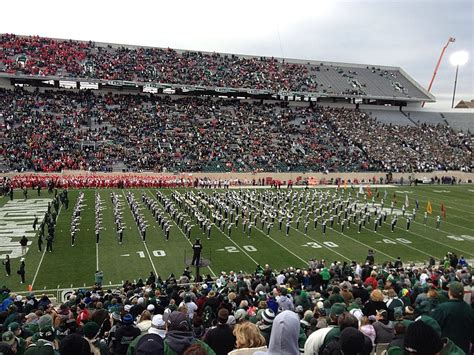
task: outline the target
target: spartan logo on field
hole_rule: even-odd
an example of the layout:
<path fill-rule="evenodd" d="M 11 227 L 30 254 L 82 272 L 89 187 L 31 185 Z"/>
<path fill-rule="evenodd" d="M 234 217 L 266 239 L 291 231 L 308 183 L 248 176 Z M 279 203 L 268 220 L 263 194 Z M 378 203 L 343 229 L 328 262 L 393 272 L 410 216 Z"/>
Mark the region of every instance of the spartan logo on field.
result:
<path fill-rule="evenodd" d="M 20 239 L 24 235 L 29 239 L 28 244 L 28 248 L 31 244 L 37 232 L 33 228 L 34 217 L 37 216 L 40 224 L 44 218 L 48 205 L 53 199 L 32 199 L 28 200 L 17 200 L 9 201 L 2 207 L 0 207 L 0 257 L 4 257 L 8 253 L 11 259 L 21 257 L 21 247 L 19 243 Z"/>

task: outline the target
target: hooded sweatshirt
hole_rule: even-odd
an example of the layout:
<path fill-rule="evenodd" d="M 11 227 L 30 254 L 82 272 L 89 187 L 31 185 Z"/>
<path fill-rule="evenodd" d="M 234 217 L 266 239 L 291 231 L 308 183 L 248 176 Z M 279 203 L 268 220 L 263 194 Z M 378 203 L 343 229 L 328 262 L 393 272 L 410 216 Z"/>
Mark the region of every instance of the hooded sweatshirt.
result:
<path fill-rule="evenodd" d="M 390 343 L 394 337 L 395 336 L 394 327 L 392 323 L 393 322 L 388 322 L 388 324 L 386 324 L 380 321 L 376 321 L 373 325 L 374 329 L 375 329 L 376 335 L 375 343 Z"/>
<path fill-rule="evenodd" d="M 297 314 L 291 311 L 283 311 L 276 316 L 273 323 L 269 346 L 267 352 L 255 352 L 254 355 L 299 355 L 298 341 L 300 328 L 299 325 L 300 320 Z"/>
<path fill-rule="evenodd" d="M 175 352 L 179 354 L 183 353 L 185 349 L 193 343 L 194 339 L 192 331 L 184 331 L 172 330 L 174 331 L 169 331 L 166 335 L 165 339 L 165 343 Z"/>

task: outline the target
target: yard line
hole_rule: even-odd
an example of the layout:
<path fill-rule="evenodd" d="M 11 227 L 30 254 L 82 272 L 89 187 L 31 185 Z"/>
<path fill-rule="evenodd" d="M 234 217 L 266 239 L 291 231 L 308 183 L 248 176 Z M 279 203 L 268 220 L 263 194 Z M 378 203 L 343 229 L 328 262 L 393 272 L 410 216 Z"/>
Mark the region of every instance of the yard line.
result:
<path fill-rule="evenodd" d="M 370 249 L 372 249 L 378 252 L 379 253 L 387 256 L 394 259 L 395 260 L 396 258 L 377 249 L 362 242 L 347 235 L 343 233 L 338 231 L 334 228 L 330 228 L 329 226 L 329 230 L 331 230 L 337 233 L 342 235 L 347 238 L 351 239 L 351 240 L 356 242 Z M 308 219 L 314 222 L 314 219 L 310 218 Z M 317 241 L 316 239 L 315 241 Z"/>
<path fill-rule="evenodd" d="M 153 262 L 147 246 L 145 240 L 143 243 L 146 251 L 147 253 L 153 268 L 153 270 L 156 276 L 157 275 L 158 275 L 157 271 Z"/>
<path fill-rule="evenodd" d="M 411 231 L 407 231 L 402 228 L 398 227 L 395 226 L 395 228 L 399 229 L 407 233 L 415 235 L 433 242 L 455 250 L 463 252 L 465 254 L 470 255 L 474 255 L 473 253 L 466 252 L 460 249 L 454 247 L 450 245 L 446 244 L 442 242 L 437 241 L 433 239 L 425 237 L 422 235 Z"/>
<path fill-rule="evenodd" d="M 255 226 L 254 227 L 254 228 L 261 232 L 264 236 L 268 238 L 294 256 L 303 262 L 304 262 L 306 266 L 308 264 L 308 260 L 305 260 L 300 257 L 296 254 L 291 251 L 280 243 L 275 240 L 272 238 L 266 235 L 262 230 Z"/>
<path fill-rule="evenodd" d="M 449 200 L 449 198 L 446 200 L 437 199 L 434 197 L 429 197 L 427 198 L 419 198 L 418 197 L 419 202 L 422 201 L 427 203 L 429 201 L 437 204 L 444 203 L 446 208 L 448 208 L 465 213 L 470 214 L 474 214 L 474 212 L 468 210 L 472 207 L 470 206 L 462 205 L 467 208 L 463 209 L 457 208 L 452 206 L 453 202 Z M 464 219 L 462 217 L 456 216 L 456 218 Z M 418 198 L 413 198 L 416 200 Z"/>
<path fill-rule="evenodd" d="M 182 230 L 180 226 L 172 219 L 171 219 L 173 224 L 176 225 L 176 226 L 181 233 L 185 239 L 191 246 L 193 245 L 191 241 L 187 238 L 185 234 Z M 157 201 L 160 206 L 160 210 L 161 208 L 163 212 L 165 212 L 158 200 L 156 200 L 156 199 L 152 192 L 148 189 L 146 191 L 150 194 L 153 199 Z M 207 267 L 213 276 L 214 277 L 216 277 L 216 275 L 209 265 Z M 156 225 L 156 220 L 155 223 Z"/>
<path fill-rule="evenodd" d="M 210 271 L 214 278 L 215 276 L 216 278 L 216 275 L 213 270 L 212 270 L 210 266 L 207 266 L 207 267 Z"/>
<path fill-rule="evenodd" d="M 33 290 L 34 285 L 44 258 L 46 252 L 46 248 L 44 248 L 43 253 L 41 257 L 40 261 L 38 265 L 31 284 Z M 61 204 L 59 209 L 58 214 L 56 217 L 56 222 L 59 218 L 60 214 L 62 210 L 62 204 Z"/>
<path fill-rule="evenodd" d="M 383 237 L 392 241 L 399 245 L 401 245 L 414 250 L 427 256 L 432 257 L 433 255 L 434 254 L 429 254 L 417 248 L 411 246 L 407 244 L 401 243 L 397 243 L 397 241 L 396 240 L 385 235 L 376 231 L 372 231 L 372 230 L 365 227 L 362 227 L 365 229 L 369 231 L 371 231 L 382 236 Z"/>
<path fill-rule="evenodd" d="M 396 259 L 395 257 L 385 253 L 377 249 L 362 242 L 343 233 L 338 231 L 335 229 L 330 229 L 337 233 L 342 235 L 347 238 L 351 239 L 351 240 L 363 245 L 368 248 L 376 251 L 379 253 L 389 257 L 390 259 L 391 257 L 394 261 Z"/>
<path fill-rule="evenodd" d="M 414 220 L 413 219 L 413 223 L 419 224 L 429 228 L 435 230 L 449 234 L 456 234 L 453 232 L 449 232 L 442 229 L 437 229 L 428 225 L 426 225 L 422 223 L 418 222 Z M 470 228 L 459 225 L 454 224 L 450 223 L 451 224 L 457 227 L 460 227 L 466 229 L 471 232 L 474 232 L 474 230 Z M 448 223 L 448 222 L 443 220 L 442 222 L 444 223 Z"/>
<path fill-rule="evenodd" d="M 333 252 L 338 255 L 349 261 L 352 261 L 352 259 L 348 258 L 342 254 L 336 251 L 331 248 L 328 247 L 322 243 L 319 245 L 321 245 L 332 252 Z M 297 229 L 293 227 L 290 224 L 290 228 L 295 230 L 299 233 L 310 239 L 310 240 L 318 242 L 318 240 L 314 239 L 307 235 L 306 235 Z"/>
<path fill-rule="evenodd" d="M 230 238 L 218 228 L 215 228 L 220 232 L 228 239 L 238 248 L 250 259 L 257 265 L 259 265 L 259 263 L 254 259 L 242 248 Z M 161 204 L 154 196 L 153 198 L 161 205 Z M 174 221 L 173 222 L 174 224 Z M 179 230 L 179 227 L 178 228 Z"/>
<path fill-rule="evenodd" d="M 146 250 L 155 275 L 158 275 L 157 271 L 150 254 L 145 241 L 143 241 L 144 246 Z M 131 213 L 130 206 L 126 197 L 124 190 L 122 190 L 122 193 L 125 199 L 125 201 Z M 139 229 L 135 222 L 136 229 L 139 230 Z M 132 217 L 133 219 L 133 214 Z"/>
<path fill-rule="evenodd" d="M 432 195 L 432 197 L 428 199 L 439 201 L 444 203 L 446 201 L 441 197 L 443 196 L 447 197 L 447 199 L 449 202 L 449 204 L 453 204 L 457 206 L 458 207 L 463 206 L 461 207 L 466 207 L 467 210 L 472 207 L 470 205 L 466 205 L 462 203 L 455 201 L 450 201 L 451 198 L 449 197 L 450 195 L 449 194 L 441 193 L 437 193 L 429 191 L 424 191 L 422 192 L 430 194 Z M 466 211 L 466 212 L 470 213 L 474 213 L 474 212 Z M 455 191 L 455 192 L 459 192 L 458 191 Z M 462 192 L 463 191 L 459 191 L 460 192 Z"/>

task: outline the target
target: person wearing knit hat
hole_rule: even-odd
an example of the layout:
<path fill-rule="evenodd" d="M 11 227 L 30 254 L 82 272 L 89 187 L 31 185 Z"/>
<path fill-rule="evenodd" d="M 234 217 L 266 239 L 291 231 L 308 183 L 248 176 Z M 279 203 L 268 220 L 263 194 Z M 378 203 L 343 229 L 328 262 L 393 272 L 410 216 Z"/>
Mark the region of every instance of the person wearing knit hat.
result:
<path fill-rule="evenodd" d="M 292 355 L 299 355 L 300 353 L 298 343 L 300 329 L 299 324 L 299 317 L 293 311 L 283 311 L 276 316 L 273 322 L 273 327 L 267 351 L 258 351 L 253 354 L 258 355 L 275 355 L 279 354 Z"/>
<path fill-rule="evenodd" d="M 100 354 L 107 353 L 107 345 L 96 338 L 98 334 L 100 329 L 99 325 L 96 322 L 90 321 L 84 325 L 83 329 L 84 337 L 88 342 L 90 346 L 90 350 L 92 354 Z"/>
<path fill-rule="evenodd" d="M 464 352 L 469 353 L 470 343 L 474 341 L 474 332 L 471 330 L 474 329 L 474 311 L 471 306 L 465 303 L 463 299 L 464 293 L 464 288 L 462 284 L 458 282 L 453 282 L 448 285 L 449 290 L 448 294 L 449 300 L 438 305 L 432 314 L 432 317 L 437 321 L 441 328 L 442 336 L 448 338 L 461 348 Z"/>
<path fill-rule="evenodd" d="M 11 348 L 15 342 L 15 334 L 13 334 L 13 332 L 9 330 L 2 334 L 2 341 L 0 344 L 0 352 L 1 350 L 3 355 L 3 353 L 7 354 L 11 354 Z"/>
<path fill-rule="evenodd" d="M 443 344 L 441 338 L 437 332 L 429 325 L 422 321 L 416 321 L 411 324 L 406 331 L 404 342 L 405 351 L 410 354 L 425 355 L 433 355 L 439 353 L 443 347 Z"/>
<path fill-rule="evenodd" d="M 258 329 L 259 327 L 260 332 L 265 339 L 266 343 L 269 344 L 272 328 L 273 323 L 275 318 L 275 314 L 272 310 L 267 308 L 262 314 L 262 319 L 261 321 L 257 323 Z"/>
<path fill-rule="evenodd" d="M 100 327 L 99 326 L 96 322 L 90 321 L 91 322 L 87 322 L 82 329 L 83 331 L 84 336 L 89 339 L 94 339 L 97 335 L 99 331 Z"/>
<path fill-rule="evenodd" d="M 344 355 L 356 355 L 361 353 L 364 349 L 365 342 L 365 338 L 364 334 L 357 329 L 352 327 L 349 327 L 342 330 L 339 340 L 340 349 Z"/>
<path fill-rule="evenodd" d="M 80 334 L 74 333 L 69 335 L 68 335 L 62 340 L 60 344 L 59 349 L 60 354 L 77 355 L 90 355 L 91 351 L 90 346 L 86 339 L 84 339 Z"/>
<path fill-rule="evenodd" d="M 134 325 L 133 319 L 133 315 L 126 313 L 122 318 L 122 326 L 118 327 L 115 334 L 115 340 L 113 348 L 115 355 L 125 355 L 130 344 L 133 340 L 141 334 L 140 329 Z"/>
<path fill-rule="evenodd" d="M 160 335 L 163 339 L 164 338 L 166 333 L 165 330 L 165 321 L 163 320 L 163 316 L 160 314 L 156 314 L 152 319 L 152 324 L 149 330 L 148 329 L 148 333 Z"/>

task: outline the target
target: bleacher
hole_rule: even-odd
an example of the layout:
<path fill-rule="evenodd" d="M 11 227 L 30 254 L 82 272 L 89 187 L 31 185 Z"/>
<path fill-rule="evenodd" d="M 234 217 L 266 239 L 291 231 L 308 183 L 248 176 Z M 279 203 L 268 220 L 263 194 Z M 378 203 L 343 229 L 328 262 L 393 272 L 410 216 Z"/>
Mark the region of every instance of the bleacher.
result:
<path fill-rule="evenodd" d="M 434 97 L 421 87 L 400 68 L 387 66 L 287 59 L 248 56 L 157 48 L 76 41 L 67 41 L 37 37 L 28 37 L 3 34 L 0 38 L 0 47 L 4 51 L 0 57 L 0 75 L 5 76 L 47 78 L 63 78 L 84 80 L 88 78 L 98 79 L 105 84 L 120 85 L 122 80 L 126 80 L 129 87 L 154 83 L 162 85 L 182 85 L 188 92 L 191 87 L 199 86 L 199 90 L 222 88 L 247 91 L 254 90 L 286 96 L 311 94 L 338 97 L 360 97 L 370 99 L 402 100 L 407 101 L 433 101 Z"/>
<path fill-rule="evenodd" d="M 371 109 L 363 109 L 362 111 L 367 113 L 376 119 L 383 124 L 392 125 L 411 126 L 415 126 L 403 113 L 398 110 L 393 110 Z"/>

